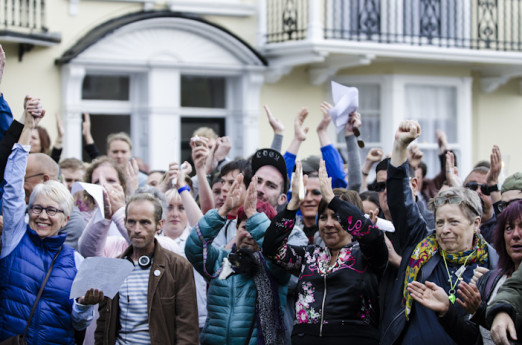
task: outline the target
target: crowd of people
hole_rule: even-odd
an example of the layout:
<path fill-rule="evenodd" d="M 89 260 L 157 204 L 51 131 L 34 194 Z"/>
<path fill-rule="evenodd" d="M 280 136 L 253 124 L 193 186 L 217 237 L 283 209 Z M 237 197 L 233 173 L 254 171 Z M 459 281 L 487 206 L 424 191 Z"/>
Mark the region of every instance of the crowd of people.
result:
<path fill-rule="evenodd" d="M 396 129 L 392 151 L 387 157 L 382 150 L 373 147 L 361 164 L 359 135 L 364 119 L 356 112 L 350 114 L 344 130 L 347 156 L 343 158 L 328 135 L 330 105 L 325 102 L 318 107 L 322 115 L 316 129 L 321 153 L 298 160 L 300 145 L 311 135 L 305 126 L 308 110 L 300 109 L 295 117 L 293 136 L 285 152 L 282 148 L 284 125 L 265 108 L 274 135 L 271 147 L 260 149 L 245 158 L 230 159 L 233 137 L 219 137 L 211 128 L 196 129 L 190 142 L 192 150 L 191 162 L 166 162 L 164 170 L 149 171 L 132 153 L 132 141 L 125 132 L 108 135 L 106 155 L 101 155 L 91 135 L 89 115 L 84 113 L 83 132 L 90 163 L 62 155 L 63 127 L 57 122 L 58 135 L 52 148 L 48 132 L 38 124 L 45 115 L 40 99 L 26 96 L 22 116 L 15 120 L 3 94 L 0 98 L 0 174 L 2 197 L 0 271 L 0 344 L 12 344 L 20 335 L 30 344 L 315 344 L 512 344 L 522 335 L 522 274 L 519 268 L 522 258 L 522 172 L 500 181 L 502 166 L 500 148 L 493 146 L 489 161 L 480 162 L 466 177 L 458 175 L 455 153 L 450 150 L 444 132 L 437 131 L 440 167 L 426 167 L 422 152 L 414 142 L 422 132 L 416 120 L 402 121 Z M 104 291 L 89 287 L 80 298 L 70 298 L 71 288 L 83 260 L 92 256 L 127 260 L 134 266 L 114 297 L 105 296 Z M 77 182 L 101 186 L 103 202 L 78 187 Z M 431 180 L 426 177 L 428 168 L 441 171 Z M 6 61 L 1 51 L 0 75 Z"/>

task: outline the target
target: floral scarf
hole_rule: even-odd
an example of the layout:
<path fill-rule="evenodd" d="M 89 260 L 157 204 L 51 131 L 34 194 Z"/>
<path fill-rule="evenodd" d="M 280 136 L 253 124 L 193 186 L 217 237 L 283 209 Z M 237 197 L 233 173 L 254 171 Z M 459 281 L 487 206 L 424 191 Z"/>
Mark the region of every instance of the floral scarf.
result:
<path fill-rule="evenodd" d="M 403 292 L 403 304 L 405 308 L 406 319 L 409 320 L 409 315 L 411 311 L 413 300 L 408 290 L 408 284 L 416 280 L 417 276 L 423 265 L 429 261 L 435 254 L 443 250 L 440 249 L 436 240 L 436 235 L 432 234 L 427 237 L 417 245 L 410 258 L 406 269 Z M 444 252 L 447 262 L 454 264 L 460 265 L 464 264 L 469 255 L 468 263 L 473 264 L 479 262 L 483 265 L 488 262 L 488 258 L 487 243 L 480 234 L 475 234 L 473 241 L 473 249 L 467 251 L 451 254 Z"/>

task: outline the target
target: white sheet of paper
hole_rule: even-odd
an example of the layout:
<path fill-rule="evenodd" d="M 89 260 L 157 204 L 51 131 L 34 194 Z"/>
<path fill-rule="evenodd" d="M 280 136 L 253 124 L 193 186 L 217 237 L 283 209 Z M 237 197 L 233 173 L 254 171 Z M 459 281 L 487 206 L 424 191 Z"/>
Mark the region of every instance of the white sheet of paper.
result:
<path fill-rule="evenodd" d="M 338 133 L 343 130 L 347 123 L 349 118 L 349 114 L 356 111 L 358 108 L 358 89 L 355 87 L 348 87 L 333 81 L 331 83 L 332 91 L 332 95 L 335 105 L 329 112 L 330 116 L 332 117 L 332 121 L 336 128 Z"/>
<path fill-rule="evenodd" d="M 94 223 L 104 218 L 104 210 L 103 188 L 102 186 L 89 183 L 81 182 L 75 182 L 72 187 L 71 192 L 74 195 L 76 192 L 84 190 L 90 195 L 92 196 L 96 203 L 98 207 L 96 211 L 93 216 L 94 218 Z"/>
<path fill-rule="evenodd" d="M 105 296 L 113 299 L 126 278 L 132 271 L 134 267 L 130 261 L 125 259 L 120 259 L 100 257 L 88 257 L 81 264 L 71 287 L 70 298 L 75 299 L 79 297 L 84 296 L 85 292 L 92 288 L 102 290 Z"/>

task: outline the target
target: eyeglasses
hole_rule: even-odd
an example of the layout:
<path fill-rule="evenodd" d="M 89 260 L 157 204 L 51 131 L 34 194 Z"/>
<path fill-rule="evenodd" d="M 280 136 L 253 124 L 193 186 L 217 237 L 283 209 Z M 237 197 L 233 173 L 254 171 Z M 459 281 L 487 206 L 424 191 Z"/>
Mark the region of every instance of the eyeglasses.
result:
<path fill-rule="evenodd" d="M 361 139 L 359 139 L 360 135 L 360 132 L 358 128 L 353 128 L 353 132 L 356 138 L 358 138 L 357 140 L 357 143 L 358 145 L 361 149 L 365 147 L 365 144 L 363 140 Z"/>
<path fill-rule="evenodd" d="M 471 190 L 476 191 L 480 187 L 482 194 L 487 195 L 491 194 L 489 193 L 487 184 L 479 184 L 476 182 L 469 182 L 464 186 L 467 188 Z"/>
<path fill-rule="evenodd" d="M 522 200 L 521 198 L 517 198 L 509 201 L 503 201 L 498 204 L 498 210 L 501 212 L 505 210 L 511 203 L 517 201 Z"/>
<path fill-rule="evenodd" d="M 47 207 L 44 208 L 44 207 L 37 205 L 35 205 L 30 208 L 33 214 L 40 214 L 45 210 L 48 216 L 55 216 L 57 212 L 61 213 L 64 213 L 64 211 L 51 206 Z"/>
<path fill-rule="evenodd" d="M 433 199 L 433 203 L 435 207 L 439 207 L 445 204 L 459 205 L 463 203 L 474 212 L 477 216 L 481 216 L 481 215 L 478 211 L 472 204 L 458 196 L 455 196 L 451 197 L 437 197 Z"/>
<path fill-rule="evenodd" d="M 376 192 L 383 192 L 386 188 L 386 182 L 375 182 L 373 186 L 373 190 Z"/>
<path fill-rule="evenodd" d="M 43 173 L 37 173 L 39 174 L 29 175 L 31 176 L 26 176 L 24 179 L 24 181 L 26 181 L 31 178 L 39 176 L 42 176 L 46 174 Z"/>

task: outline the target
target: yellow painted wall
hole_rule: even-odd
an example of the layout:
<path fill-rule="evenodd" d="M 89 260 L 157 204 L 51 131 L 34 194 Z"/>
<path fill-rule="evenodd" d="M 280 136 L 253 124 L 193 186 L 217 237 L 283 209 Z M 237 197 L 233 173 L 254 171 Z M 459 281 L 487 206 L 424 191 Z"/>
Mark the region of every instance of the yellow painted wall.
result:
<path fill-rule="evenodd" d="M 482 92 L 480 88 L 480 83 L 478 77 L 474 79 L 473 92 L 475 97 L 473 101 L 474 121 L 474 162 L 481 160 L 489 160 L 492 146 L 495 144 L 499 145 L 507 169 L 506 173 L 509 175 L 522 170 L 522 157 L 520 153 L 520 142 L 522 123 L 522 104 L 521 79 L 513 79 L 506 84 L 498 88 L 495 92 L 488 94 Z"/>

